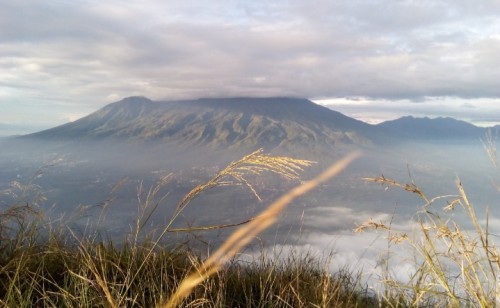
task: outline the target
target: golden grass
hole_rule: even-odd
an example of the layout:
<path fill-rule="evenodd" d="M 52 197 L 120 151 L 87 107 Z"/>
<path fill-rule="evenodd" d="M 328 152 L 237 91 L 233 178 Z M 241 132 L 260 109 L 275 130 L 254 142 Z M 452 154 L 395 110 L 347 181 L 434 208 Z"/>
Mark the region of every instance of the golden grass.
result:
<path fill-rule="evenodd" d="M 347 157 L 316 178 L 295 188 L 280 198 L 261 214 L 246 221 L 231 224 L 207 227 L 216 229 L 241 225 L 219 249 L 203 262 L 191 253 L 170 251 L 160 246 L 160 241 L 165 232 L 175 232 L 199 230 L 204 228 L 171 228 L 171 223 L 190 201 L 205 190 L 218 185 L 235 184 L 245 185 L 254 194 L 258 195 L 246 175 L 258 175 L 269 172 L 280 175 L 287 179 L 297 180 L 299 171 L 313 163 L 309 161 L 266 155 L 260 150 L 230 164 L 206 184 L 195 187 L 179 205 L 172 219 L 158 238 L 139 241 L 139 234 L 146 223 L 168 194 L 161 195 L 162 188 L 172 178 L 169 174 L 143 193 L 142 183 L 137 196 L 141 213 L 138 217 L 132 239 L 123 243 L 118 250 L 112 243 L 96 242 L 97 236 L 93 235 L 81 238 L 69 228 L 70 237 L 63 234 L 64 227 L 53 227 L 50 222 L 39 221 L 42 217 L 30 217 L 38 213 L 17 211 L 14 207 L 0 216 L 2 224 L 10 219 L 19 220 L 14 238 L 5 233 L 4 249 L 0 254 L 0 305 L 26 307 L 36 306 L 61 307 L 83 306 L 127 307 L 176 306 L 198 282 L 202 291 L 191 295 L 187 306 L 223 306 L 227 303 L 279 307 L 306 305 L 316 307 L 333 307 L 340 303 L 353 308 L 360 303 L 374 303 L 364 290 L 356 291 L 358 287 L 357 280 L 348 273 L 340 273 L 332 277 L 325 263 L 323 271 L 307 257 L 294 259 L 289 263 L 281 265 L 278 261 L 263 259 L 244 267 L 234 263 L 222 269 L 223 264 L 234 256 L 238 251 L 258 234 L 275 222 L 280 212 L 293 200 L 336 174 L 355 158 L 356 154 Z M 39 232 L 47 232 L 47 237 L 39 241 Z M 102 207 L 104 211 L 112 200 L 111 195 Z M 124 184 L 123 180 L 114 187 L 112 193 Z M 98 223 L 104 222 L 104 213 L 100 213 Z M 310 289 L 311 284 L 320 289 Z M 217 271 L 216 277 L 208 277 Z"/>
<path fill-rule="evenodd" d="M 190 191 L 177 205 L 177 210 L 181 210 L 202 192 L 213 187 L 223 185 L 235 185 L 239 184 L 244 185 L 250 190 L 257 199 L 262 201 L 259 195 L 246 177 L 248 175 L 260 175 L 266 172 L 278 174 L 286 179 L 295 180 L 299 180 L 299 173 L 305 167 L 311 166 L 314 162 L 306 160 L 296 159 L 288 157 L 279 156 L 275 156 L 263 153 L 263 149 L 261 148 L 249 154 L 238 160 L 231 163 L 207 182 L 197 186 Z"/>
<path fill-rule="evenodd" d="M 117 307 L 175 307 L 182 306 L 203 307 L 247 306 L 286 307 L 295 306 L 328 307 L 344 306 L 417 307 L 492 307 L 498 304 L 499 293 L 500 255 L 491 233 L 489 211 L 478 214 L 461 181 L 456 182 L 456 195 L 439 196 L 432 198 L 413 182 L 404 183 L 382 176 L 364 180 L 387 186 L 396 187 L 417 195 L 423 202 L 422 208 L 415 216 L 413 230 L 395 228 L 393 222 L 369 220 L 356 228 L 356 232 L 374 230 L 387 233 L 387 241 L 391 244 L 403 246 L 414 259 L 414 271 L 406 282 L 398 281 L 387 272 L 382 279 L 387 292 L 379 295 L 379 301 L 369 297 L 360 297 L 352 290 L 355 277 L 349 273 L 336 280 L 330 276 L 327 265 L 322 271 L 308 265 L 308 259 L 302 259 L 283 267 L 267 260 L 245 267 L 232 260 L 237 253 L 261 232 L 273 224 L 286 206 L 295 199 L 335 175 L 358 155 L 354 153 L 340 161 L 315 179 L 301 184 L 279 198 L 260 214 L 243 221 L 222 225 L 173 228 L 172 224 L 193 199 L 212 187 L 224 185 L 240 185 L 246 187 L 260 201 L 260 196 L 252 184 L 252 175 L 261 175 L 267 172 L 280 175 L 286 179 L 297 180 L 300 172 L 313 162 L 269 155 L 258 150 L 228 165 L 207 182 L 192 189 L 177 205 L 173 216 L 159 236 L 148 240 L 139 240 L 139 233 L 169 194 L 162 195 L 162 188 L 172 178 L 169 174 L 143 194 L 144 188 L 140 186 L 137 196 L 140 208 L 132 240 L 124 243 L 119 250 L 113 245 L 95 241 L 97 237 L 80 238 L 74 232 L 69 239 L 76 244 L 67 244 L 68 238 L 52 232 L 58 228 L 49 227 L 48 239 L 40 242 L 39 233 L 48 231 L 30 202 L 25 204 L 26 196 L 34 196 L 43 201 L 43 195 L 37 192 L 38 187 L 31 182 L 24 186 L 14 181 L 11 189 L 3 192 L 23 200 L 0 212 L 0 307 L 23 307 L 42 306 L 53 307 L 94 306 Z M 189 252 L 167 251 L 160 243 L 167 232 L 187 232 L 230 227 L 239 227 L 223 244 L 204 261 Z M 493 140 L 491 136 L 484 142 L 489 158 L 495 163 L 497 158 Z M 465 215 L 468 219 L 467 226 L 459 224 L 458 215 Z M 387 259 L 385 268 L 389 269 L 391 260 Z"/>
<path fill-rule="evenodd" d="M 439 197 L 428 199 L 421 189 L 414 184 L 405 184 L 383 177 L 365 179 L 385 185 L 398 187 L 419 195 L 425 203 L 417 216 L 416 225 L 411 236 L 404 231 L 394 229 L 391 224 L 369 220 L 356 228 L 354 232 L 361 232 L 371 229 L 383 230 L 388 233 L 388 241 L 400 245 L 404 245 L 409 251 L 409 255 L 413 255 L 417 261 L 414 265 L 416 270 L 409 278 L 409 282 L 405 283 L 397 281 L 389 277 L 383 281 L 387 289 L 404 296 L 407 303 L 417 307 L 430 302 L 435 306 L 458 307 L 466 306 L 483 307 L 491 307 L 495 306 L 500 295 L 498 288 L 497 278 L 500 273 L 500 256 L 496 246 L 489 235 L 489 213 L 486 209 L 485 218 L 486 224 L 482 225 L 466 193 L 461 181 L 457 181 L 456 185 L 459 195 Z M 473 230 L 464 229 L 456 220 L 456 210 L 459 205 L 472 225 Z M 442 207 L 442 215 L 433 206 L 436 200 L 447 199 L 446 205 Z"/>
<path fill-rule="evenodd" d="M 186 296 L 190 293 L 193 288 L 218 271 L 226 261 L 230 259 L 243 247 L 247 244 L 258 234 L 269 227 L 276 221 L 278 216 L 288 204 L 298 197 L 308 192 L 325 181 L 336 175 L 347 166 L 350 162 L 360 155 L 354 152 L 338 162 L 317 177 L 298 186 L 287 193 L 274 202 L 265 210 L 254 219 L 234 232 L 224 243 L 220 248 L 216 251 L 206 260 L 190 275 L 184 279 L 166 304 L 159 307 L 177 307 Z M 278 170 L 283 172 L 283 169 Z"/>

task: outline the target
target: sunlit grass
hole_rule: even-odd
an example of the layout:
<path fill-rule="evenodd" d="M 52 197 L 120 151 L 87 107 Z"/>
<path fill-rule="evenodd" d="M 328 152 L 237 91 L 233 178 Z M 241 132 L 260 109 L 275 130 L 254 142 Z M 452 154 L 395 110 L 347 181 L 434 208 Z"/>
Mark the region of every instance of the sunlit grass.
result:
<path fill-rule="evenodd" d="M 223 169 L 205 184 L 196 187 L 179 203 L 171 220 L 158 237 L 140 236 L 144 226 L 168 195 L 161 195 L 161 189 L 171 178 L 167 175 L 147 191 L 141 186 L 138 191 L 139 213 L 132 237 L 117 245 L 112 241 L 99 241 L 95 235 L 78 236 L 72 229 L 64 226 L 54 226 L 28 204 L 17 203 L 0 213 L 2 251 L 0 261 L 0 306 L 11 307 L 31 307 L 35 306 L 60 307 L 151 307 L 164 305 L 194 307 L 360 307 L 375 305 L 376 301 L 360 283 L 359 276 L 343 271 L 333 274 L 329 272 L 329 263 L 335 260 L 318 260 L 305 253 L 296 253 L 285 259 L 260 258 L 249 262 L 235 259 L 235 254 L 259 233 L 274 222 L 277 216 L 289 202 L 340 171 L 353 157 L 346 158 L 317 178 L 303 183 L 279 199 L 261 214 L 248 220 L 229 225 L 208 226 L 201 228 L 172 228 L 172 223 L 189 203 L 193 199 L 209 188 L 221 185 L 245 185 L 256 198 L 260 198 L 246 175 L 260 175 L 267 172 L 275 173 L 286 179 L 298 180 L 300 171 L 312 163 L 308 161 L 268 155 L 259 150 L 246 156 Z M 220 248 L 205 260 L 185 246 L 163 246 L 163 240 L 166 233 L 231 227 L 241 225 Z M 34 194 L 32 184 L 24 190 L 25 196 Z M 184 288 L 186 282 L 194 278 L 188 289 Z M 23 190 L 19 182 L 16 188 Z"/>
<path fill-rule="evenodd" d="M 384 273 L 384 277 L 381 281 L 385 288 L 383 296 L 387 301 L 397 296 L 402 303 L 411 306 L 421 306 L 432 305 L 442 307 L 494 307 L 499 304 L 500 292 L 498 281 L 500 270 L 500 255 L 490 231 L 489 221 L 490 217 L 488 207 L 484 213 L 478 214 L 468 197 L 462 181 L 456 180 L 456 194 L 430 198 L 414 183 L 402 183 L 384 176 L 364 179 L 388 187 L 397 187 L 419 196 L 423 202 L 422 208 L 415 215 L 412 230 L 398 230 L 393 224 L 397 217 L 393 217 L 391 222 L 367 220 L 355 229 L 357 233 L 372 230 L 387 233 L 387 240 L 394 245 L 403 247 L 407 255 L 413 257 L 413 271 L 405 281 L 398 280 L 388 272 Z M 489 138 L 486 144 L 488 157 L 496 164 L 496 154 L 493 141 Z M 389 263 L 401 261 L 387 259 L 386 268 L 390 267 Z"/>
<path fill-rule="evenodd" d="M 500 273 L 500 255 L 491 233 L 489 212 L 477 213 L 461 181 L 457 180 L 455 195 L 431 197 L 414 182 L 404 183 L 384 176 L 364 179 L 388 187 L 395 187 L 416 195 L 422 200 L 422 206 L 412 219 L 412 225 L 398 230 L 397 215 L 390 222 L 371 220 L 357 226 L 356 232 L 382 232 L 387 234 L 388 247 L 404 247 L 414 268 L 406 280 L 399 280 L 388 271 L 394 261 L 388 256 L 383 267 L 387 271 L 379 278 L 385 289 L 375 294 L 362 280 L 362 272 L 343 270 L 333 273 L 329 270 L 335 262 L 335 254 L 320 259 L 305 252 L 294 251 L 278 258 L 264 256 L 249 260 L 237 258 L 238 252 L 261 232 L 273 224 L 287 204 L 344 169 L 355 156 L 348 156 L 314 179 L 299 183 L 300 172 L 313 162 L 269 155 L 258 150 L 228 165 L 206 182 L 193 188 L 177 205 L 171 218 L 157 235 L 144 234 L 146 225 L 169 196 L 162 190 L 173 177 L 169 174 L 148 189 L 140 185 L 137 193 L 138 215 L 130 236 L 118 243 L 100 240 L 92 232 L 80 236 L 66 225 L 55 225 L 37 211 L 36 204 L 45 198 L 33 181 L 23 184 L 13 181 L 11 189 L 1 192 L 18 201 L 0 210 L 0 307 L 276 307 L 494 307 L 499 298 L 497 277 Z M 284 194 L 257 216 L 227 224 L 200 226 L 173 227 L 174 223 L 193 199 L 202 197 L 203 192 L 213 187 L 239 185 L 247 188 L 252 198 L 261 199 L 252 182 L 253 177 L 268 174 L 276 174 L 287 180 L 297 181 L 297 187 Z M 166 245 L 166 234 L 209 230 L 235 227 L 224 244 L 204 257 L 187 246 Z M 490 149 L 486 153 L 496 162 L 496 150 Z M 466 225 L 456 217 L 468 217 Z M 491 147 L 495 144 L 489 138 L 485 145 Z M 97 224 L 105 219 L 100 215 Z"/>

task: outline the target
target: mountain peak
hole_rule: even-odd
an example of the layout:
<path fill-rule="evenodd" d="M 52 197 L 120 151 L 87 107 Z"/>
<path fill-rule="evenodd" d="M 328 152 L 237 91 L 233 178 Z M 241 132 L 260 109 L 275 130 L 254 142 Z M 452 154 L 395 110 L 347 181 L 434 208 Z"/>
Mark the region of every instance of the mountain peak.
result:
<path fill-rule="evenodd" d="M 190 146 L 207 145 L 211 147 L 242 147 L 253 148 L 257 147 L 276 148 L 322 148 L 342 144 L 371 144 L 372 126 L 316 104 L 306 99 L 281 97 L 261 98 L 208 98 L 193 100 L 154 102 L 144 97 L 129 97 L 105 107 L 77 121 L 31 135 L 33 137 L 47 138 L 51 139 L 62 138 L 74 140 L 83 139 L 87 140 L 91 139 L 154 140 Z"/>
<path fill-rule="evenodd" d="M 474 138 L 479 138 L 484 133 L 482 129 L 470 123 L 449 117 L 438 117 L 436 118 L 405 116 L 397 119 L 384 122 L 377 125 L 391 131 L 395 132 L 399 135 L 413 139 L 451 139 Z"/>
<path fill-rule="evenodd" d="M 154 104 L 154 102 L 148 98 L 143 96 L 130 96 L 132 97 L 127 97 L 122 99 L 122 100 L 112 103 L 106 106 L 105 108 L 109 106 L 117 107 L 118 106 L 123 107 L 127 106 L 128 107 L 132 107 L 141 106 L 149 104 Z"/>
<path fill-rule="evenodd" d="M 259 105 L 264 104 L 286 104 L 290 105 L 295 104 L 314 104 L 309 100 L 304 98 L 288 97 L 264 97 L 260 98 L 254 97 L 232 97 L 228 98 L 201 98 L 196 101 L 206 104 L 214 104 L 212 103 L 223 104 L 240 105 L 255 104 Z"/>
<path fill-rule="evenodd" d="M 137 103 L 141 103 L 154 102 L 148 98 L 144 96 L 129 96 L 131 97 L 126 97 L 115 103 L 128 103 L 132 104 Z"/>

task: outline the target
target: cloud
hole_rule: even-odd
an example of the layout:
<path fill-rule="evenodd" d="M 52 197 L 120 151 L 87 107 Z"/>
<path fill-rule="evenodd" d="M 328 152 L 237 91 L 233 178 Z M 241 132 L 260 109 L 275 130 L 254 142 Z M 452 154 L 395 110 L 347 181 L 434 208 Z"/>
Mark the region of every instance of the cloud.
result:
<path fill-rule="evenodd" d="M 493 69 L 500 64 L 497 55 L 500 51 L 500 22 L 498 18 L 498 3 L 491 1 L 472 5 L 466 1 L 443 2 L 429 1 L 320 1 L 310 2 L 265 1 L 213 1 L 208 4 L 198 1 L 169 2 L 159 1 L 94 1 L 44 2 L 23 0 L 0 4 L 0 103 L 16 100 L 37 104 L 40 100 L 81 110 L 92 110 L 117 97 L 143 95 L 156 99 L 169 99 L 224 96 L 299 96 L 312 98 L 339 97 L 363 97 L 393 101 L 422 99 L 427 97 L 498 98 L 500 93 L 497 83 L 500 71 Z"/>
<path fill-rule="evenodd" d="M 500 124 L 500 117 L 495 117 L 495 115 L 500 114 L 500 98 L 480 98 L 472 99 L 453 97 L 427 97 L 419 101 L 415 100 L 403 99 L 394 100 L 384 99 L 356 98 L 356 100 L 342 98 L 332 99 L 315 100 L 316 103 L 323 105 L 357 119 L 374 124 L 404 116 L 411 115 L 419 117 L 452 117 L 462 120 L 467 121 L 479 126 L 492 126 Z"/>

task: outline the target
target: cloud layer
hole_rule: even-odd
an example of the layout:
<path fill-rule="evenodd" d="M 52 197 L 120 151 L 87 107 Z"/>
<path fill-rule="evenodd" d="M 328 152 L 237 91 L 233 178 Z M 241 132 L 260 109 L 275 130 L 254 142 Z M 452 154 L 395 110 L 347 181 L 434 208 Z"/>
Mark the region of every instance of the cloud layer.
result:
<path fill-rule="evenodd" d="M 92 111 L 106 103 L 125 96 L 142 95 L 157 99 L 234 96 L 298 96 L 312 98 L 362 97 L 377 100 L 418 102 L 432 97 L 485 98 L 499 98 L 500 60 L 500 4 L 496 1 L 403 1 L 399 0 L 317 1 L 179 1 L 65 1 L 47 2 L 22 0 L 0 2 L 0 103 L 3 111 L 0 122 L 37 121 L 41 124 L 61 123 Z"/>

